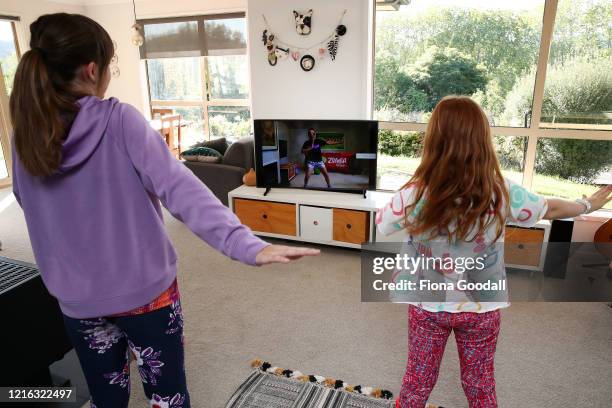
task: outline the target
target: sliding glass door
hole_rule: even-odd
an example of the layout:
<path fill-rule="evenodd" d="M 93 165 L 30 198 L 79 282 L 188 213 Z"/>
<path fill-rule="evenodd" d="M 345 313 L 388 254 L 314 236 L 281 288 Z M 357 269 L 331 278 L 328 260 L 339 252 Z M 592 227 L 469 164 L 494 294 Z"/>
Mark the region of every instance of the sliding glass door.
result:
<path fill-rule="evenodd" d="M 413 0 L 396 2 L 395 7 L 378 7 L 375 20 L 373 117 L 380 121 L 378 173 L 378 189 L 395 190 L 408 180 L 420 162 L 423 135 L 434 107 L 441 97 L 450 94 L 469 95 L 481 105 L 489 118 L 499 159 L 505 176 L 519 182 L 539 194 L 571 198 L 589 195 L 600 185 L 609 184 L 612 176 L 612 70 L 612 32 L 610 28 L 612 9 L 610 0 L 518 0 L 509 2 L 470 0 Z M 612 202 L 604 208 L 612 209 Z"/>

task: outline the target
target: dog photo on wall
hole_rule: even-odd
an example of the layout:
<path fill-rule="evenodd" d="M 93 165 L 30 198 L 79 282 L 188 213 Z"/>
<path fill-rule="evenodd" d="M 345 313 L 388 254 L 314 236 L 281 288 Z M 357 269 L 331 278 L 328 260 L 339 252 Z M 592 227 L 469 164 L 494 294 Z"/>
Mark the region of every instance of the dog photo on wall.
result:
<path fill-rule="evenodd" d="M 296 30 L 299 35 L 309 35 L 311 32 L 311 27 L 313 10 L 309 9 L 308 11 L 298 11 L 294 10 L 293 12 L 295 20 L 296 26 Z"/>

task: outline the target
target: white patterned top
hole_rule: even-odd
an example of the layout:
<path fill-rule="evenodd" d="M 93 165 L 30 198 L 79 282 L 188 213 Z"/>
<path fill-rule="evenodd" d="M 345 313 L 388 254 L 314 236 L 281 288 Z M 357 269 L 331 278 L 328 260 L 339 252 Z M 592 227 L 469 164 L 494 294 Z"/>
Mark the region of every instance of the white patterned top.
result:
<path fill-rule="evenodd" d="M 469 271 L 472 281 L 505 281 L 506 277 L 503 256 L 503 243 L 505 231 L 496 243 L 497 225 L 493 223 L 481 235 L 472 230 L 467 241 L 449 243 L 446 235 L 439 235 L 432 239 L 428 239 L 432 234 L 411 235 L 407 232 L 405 226 L 417 217 L 427 197 L 424 197 L 406 218 L 405 208 L 414 203 L 415 186 L 407 186 L 397 192 L 389 203 L 377 211 L 376 224 L 379 232 L 386 235 L 398 232 L 403 242 L 402 253 L 412 257 L 421 255 L 425 252 L 428 257 L 443 259 L 474 258 L 486 259 L 483 270 Z M 433 312 L 475 312 L 482 313 L 495 310 L 509 306 L 506 285 L 487 301 L 482 300 L 488 297 L 482 295 L 476 299 L 470 291 L 456 289 L 458 281 L 466 278 L 465 272 L 460 273 L 445 267 L 441 270 L 424 270 L 420 268 L 416 273 L 403 270 L 396 271 L 393 275 L 392 281 L 410 280 L 414 281 L 433 274 L 437 277 L 436 281 L 455 284 L 454 290 L 425 294 L 422 290 L 417 294 L 412 291 L 393 291 L 391 298 L 392 302 L 412 304 Z M 507 178 L 506 181 L 510 201 L 506 221 L 522 227 L 533 227 L 547 213 L 547 202 L 545 198 L 532 193 Z"/>

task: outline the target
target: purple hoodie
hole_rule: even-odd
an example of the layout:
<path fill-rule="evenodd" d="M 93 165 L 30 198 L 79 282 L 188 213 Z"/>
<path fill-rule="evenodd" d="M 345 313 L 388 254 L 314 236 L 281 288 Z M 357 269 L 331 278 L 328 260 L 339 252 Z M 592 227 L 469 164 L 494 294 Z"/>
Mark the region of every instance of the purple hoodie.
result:
<path fill-rule="evenodd" d="M 158 132 L 153 129 L 136 109 L 113 98 L 104 101 L 89 95 L 79 100 L 80 109 L 62 148 L 62 163 L 57 174 L 44 178 L 31 176 L 23 167 L 13 150 L 13 191 L 24 212 L 33 249 L 44 282 L 50 293 L 57 298 L 63 313 L 74 318 L 90 318 L 125 312 L 152 301 L 171 285 L 177 274 L 177 257 L 164 227 L 160 201 L 172 215 L 183 222 L 198 236 L 216 249 L 235 260 L 253 265 L 257 254 L 268 244 L 255 236 L 182 163 L 174 158 Z"/>

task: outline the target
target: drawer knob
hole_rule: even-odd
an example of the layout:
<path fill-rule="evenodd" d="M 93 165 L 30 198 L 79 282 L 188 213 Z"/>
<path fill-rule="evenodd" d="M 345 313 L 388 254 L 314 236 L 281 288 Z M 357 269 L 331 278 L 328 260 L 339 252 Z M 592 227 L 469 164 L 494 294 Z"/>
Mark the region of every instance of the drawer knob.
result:
<path fill-rule="evenodd" d="M 316 221 L 313 221 L 313 224 L 316 225 L 314 226 L 319 225 L 318 221 L 314 220 Z"/>
<path fill-rule="evenodd" d="M 519 244 L 518 247 L 520 249 L 524 249 L 524 245 L 523 244 Z"/>
<path fill-rule="evenodd" d="M 346 227 L 347 229 L 351 229 L 352 227 L 352 225 L 351 224 L 347 224 Z"/>
<path fill-rule="evenodd" d="M 268 218 L 267 214 L 263 214 L 262 217 L 263 219 L 267 219 Z"/>

